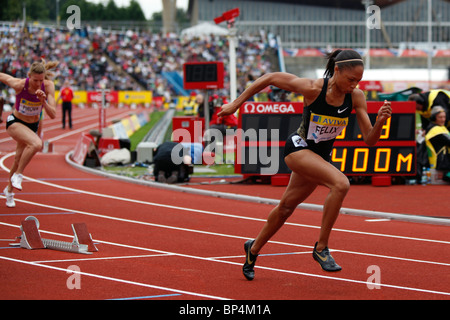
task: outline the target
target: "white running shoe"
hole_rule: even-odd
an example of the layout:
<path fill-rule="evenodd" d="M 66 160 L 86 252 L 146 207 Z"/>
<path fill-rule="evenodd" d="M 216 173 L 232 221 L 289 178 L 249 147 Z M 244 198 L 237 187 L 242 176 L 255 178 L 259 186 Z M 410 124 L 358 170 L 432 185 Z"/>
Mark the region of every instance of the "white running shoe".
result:
<path fill-rule="evenodd" d="M 5 197 L 6 195 L 6 206 L 10 208 L 14 208 L 15 207 L 14 194 L 15 193 L 9 192 L 8 191 L 8 187 L 9 186 L 5 187 L 4 192 L 3 190 Z"/>
<path fill-rule="evenodd" d="M 22 190 L 22 186 L 21 184 L 23 179 L 23 175 L 21 174 L 17 174 L 15 172 L 11 178 L 11 182 L 14 189 L 15 188 L 19 190 L 20 191 Z"/>

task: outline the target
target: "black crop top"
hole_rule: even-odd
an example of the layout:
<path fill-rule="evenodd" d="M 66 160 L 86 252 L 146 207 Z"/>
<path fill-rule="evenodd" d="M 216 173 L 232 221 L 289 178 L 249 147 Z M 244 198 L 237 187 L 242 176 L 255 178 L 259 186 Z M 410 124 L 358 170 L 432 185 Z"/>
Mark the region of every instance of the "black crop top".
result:
<path fill-rule="evenodd" d="M 326 101 L 326 97 L 328 78 L 324 78 L 324 81 L 322 89 L 319 95 L 313 103 L 308 106 L 304 106 L 302 121 L 300 126 L 297 132 L 303 140 L 307 143 L 309 148 L 320 154 L 330 154 L 334 142 L 336 138 L 348 124 L 349 116 L 352 111 L 352 100 L 351 93 L 345 95 L 343 104 L 339 107 L 329 105 Z"/>

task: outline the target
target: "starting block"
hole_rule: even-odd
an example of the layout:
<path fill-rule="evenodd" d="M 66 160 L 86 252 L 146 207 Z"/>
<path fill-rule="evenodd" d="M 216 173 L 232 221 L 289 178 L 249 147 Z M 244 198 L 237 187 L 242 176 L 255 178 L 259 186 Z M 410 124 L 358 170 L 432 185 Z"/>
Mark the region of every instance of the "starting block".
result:
<path fill-rule="evenodd" d="M 20 237 L 20 246 L 24 248 L 31 249 L 44 249 L 45 247 L 42 241 L 39 231 L 38 232 L 39 223 L 36 218 L 31 220 L 29 216 L 25 221 L 22 221 L 21 229 L 22 233 Z"/>
<path fill-rule="evenodd" d="M 74 238 L 72 242 L 67 242 L 41 238 L 39 231 L 39 223 L 38 219 L 32 216 L 29 216 L 22 222 L 21 229 L 20 243 L 20 247 L 31 250 L 36 249 L 50 249 L 68 252 L 87 254 L 92 254 L 92 252 L 97 252 L 98 250 L 93 242 L 91 235 L 89 234 L 85 223 L 78 223 L 72 224 L 72 229 L 74 233 Z"/>

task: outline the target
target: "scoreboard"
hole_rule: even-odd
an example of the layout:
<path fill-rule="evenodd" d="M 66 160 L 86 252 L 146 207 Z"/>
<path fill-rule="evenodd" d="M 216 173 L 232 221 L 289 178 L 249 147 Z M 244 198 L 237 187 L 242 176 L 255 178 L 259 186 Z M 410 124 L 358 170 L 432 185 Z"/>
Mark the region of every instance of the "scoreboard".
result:
<path fill-rule="evenodd" d="M 224 84 L 224 66 L 223 62 L 191 62 L 183 64 L 183 71 L 184 75 L 183 80 L 183 87 L 188 90 L 193 89 L 218 89 L 223 88 Z"/>
<path fill-rule="evenodd" d="M 357 123 L 355 111 L 349 116 L 349 124 L 336 139 L 331 155 L 331 163 L 345 174 L 349 176 L 356 175 L 360 176 L 371 175 L 412 176 L 416 174 L 415 106 L 413 102 L 391 102 L 392 110 L 392 116 L 385 123 L 378 143 L 374 146 L 369 146 L 364 143 L 361 132 Z M 301 123 L 303 108 L 303 102 L 247 102 L 240 108 L 239 119 L 239 129 L 237 133 L 236 163 L 235 171 L 244 175 L 259 175 L 269 171 L 264 168 L 271 167 L 270 161 L 277 161 L 277 170 L 268 174 L 289 174 L 290 170 L 286 165 L 283 158 L 285 142 L 290 134 L 296 131 Z M 383 102 L 368 101 L 367 104 L 369 117 L 372 123 L 375 123 L 378 111 Z M 247 133 L 256 131 L 256 135 Z M 262 153 L 261 148 L 266 148 Z"/>

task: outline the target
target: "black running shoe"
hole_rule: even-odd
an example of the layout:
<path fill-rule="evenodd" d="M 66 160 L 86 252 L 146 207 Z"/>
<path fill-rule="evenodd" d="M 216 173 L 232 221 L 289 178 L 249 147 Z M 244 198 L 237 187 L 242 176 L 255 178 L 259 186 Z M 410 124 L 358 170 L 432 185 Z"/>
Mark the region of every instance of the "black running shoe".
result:
<path fill-rule="evenodd" d="M 253 255 L 251 252 L 251 248 L 255 240 L 247 240 L 244 245 L 244 249 L 246 253 L 246 258 L 245 262 L 243 266 L 243 273 L 247 280 L 253 280 L 254 278 L 254 268 L 256 260 L 256 259 L 258 255 Z"/>
<path fill-rule="evenodd" d="M 316 247 L 318 243 L 316 242 L 313 253 L 313 258 L 319 263 L 323 270 L 331 272 L 335 272 L 343 269 L 338 265 L 335 262 L 329 251 L 328 247 L 327 247 L 319 253 L 320 252 L 316 251 Z"/>

